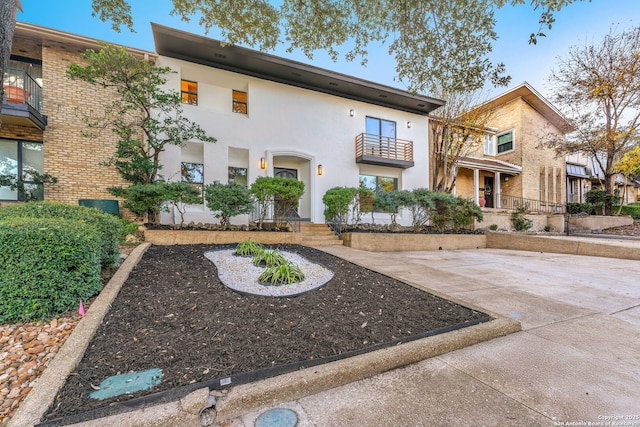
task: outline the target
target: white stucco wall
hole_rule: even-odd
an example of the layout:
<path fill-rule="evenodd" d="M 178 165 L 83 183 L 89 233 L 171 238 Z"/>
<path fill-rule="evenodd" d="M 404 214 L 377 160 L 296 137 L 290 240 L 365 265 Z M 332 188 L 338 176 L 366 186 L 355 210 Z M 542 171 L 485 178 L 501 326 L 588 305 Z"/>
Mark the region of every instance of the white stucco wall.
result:
<path fill-rule="evenodd" d="M 218 139 L 216 144 L 205 143 L 203 147 L 204 175 L 205 185 L 214 181 L 227 182 L 230 147 L 246 150 L 249 185 L 259 176 L 273 176 L 273 166 L 298 169 L 298 178 L 305 183 L 305 192 L 300 205 L 300 215 L 316 223 L 324 223 L 322 197 L 328 189 L 338 186 L 358 186 L 360 173 L 397 177 L 399 190 L 428 187 L 428 144 L 427 117 L 369 104 L 165 57 L 159 57 L 158 66 L 168 66 L 178 72 L 170 76 L 167 87 L 179 92 L 181 79 L 196 81 L 198 85 L 198 106 L 182 105 L 185 116 L 202 126 L 208 134 Z M 366 165 L 360 165 L 355 162 L 355 137 L 365 131 L 366 115 L 396 122 L 397 139 L 413 140 L 415 166 L 407 169 Z M 168 180 L 180 179 L 180 165 L 184 158 L 180 147 L 171 146 L 161 155 L 162 173 Z M 190 206 L 185 217 L 187 222 L 218 222 L 204 206 Z M 234 89 L 248 92 L 248 115 L 232 113 L 232 93 Z M 173 223 L 173 214 L 163 214 L 162 223 Z M 267 162 L 266 170 L 260 169 L 260 160 L 263 156 Z M 400 214 L 397 221 L 405 223 L 411 219 Z M 388 215 L 380 214 L 375 222 L 384 222 Z M 239 166 L 237 156 L 232 154 L 232 166 Z M 245 217 L 233 219 L 237 223 L 247 223 Z M 323 165 L 323 175 L 317 175 L 317 167 Z M 349 113 L 352 108 L 356 112 L 352 118 Z M 412 127 L 406 127 L 409 120 Z"/>

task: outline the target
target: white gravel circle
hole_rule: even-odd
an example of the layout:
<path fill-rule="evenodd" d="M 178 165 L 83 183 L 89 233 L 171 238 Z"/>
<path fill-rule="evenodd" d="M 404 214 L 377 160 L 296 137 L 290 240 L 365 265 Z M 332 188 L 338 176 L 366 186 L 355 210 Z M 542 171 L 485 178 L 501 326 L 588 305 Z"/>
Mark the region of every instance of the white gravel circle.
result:
<path fill-rule="evenodd" d="M 328 282 L 333 276 L 333 272 L 322 266 L 314 263 L 295 253 L 284 251 L 280 251 L 284 258 L 294 263 L 301 269 L 305 276 L 304 281 L 288 285 L 264 285 L 258 282 L 258 278 L 265 268 L 252 265 L 252 257 L 243 257 L 234 255 L 235 250 L 219 250 L 206 252 L 205 257 L 214 263 L 218 270 L 218 275 L 223 284 L 233 290 L 242 293 L 265 296 L 272 296 L 276 297 L 293 296 L 318 288 Z"/>

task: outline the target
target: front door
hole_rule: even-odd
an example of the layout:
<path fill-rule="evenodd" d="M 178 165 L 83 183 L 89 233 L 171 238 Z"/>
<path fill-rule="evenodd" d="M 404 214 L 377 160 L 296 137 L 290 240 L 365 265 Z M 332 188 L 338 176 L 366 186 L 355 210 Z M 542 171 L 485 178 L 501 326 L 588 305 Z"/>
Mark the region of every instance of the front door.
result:
<path fill-rule="evenodd" d="M 296 169 L 282 168 L 274 167 L 274 176 L 279 177 L 285 178 L 289 178 L 298 179 L 298 170 Z M 291 216 L 294 217 L 298 216 L 298 208 L 297 206 L 285 214 L 286 218 Z M 276 211 L 278 211 L 278 199 L 276 198 L 275 202 L 276 206 L 275 207 Z"/>
<path fill-rule="evenodd" d="M 486 202 L 486 207 L 489 208 L 493 208 L 494 206 L 494 199 L 493 195 L 494 183 L 494 177 L 490 177 L 486 176 L 484 178 L 484 198 Z"/>

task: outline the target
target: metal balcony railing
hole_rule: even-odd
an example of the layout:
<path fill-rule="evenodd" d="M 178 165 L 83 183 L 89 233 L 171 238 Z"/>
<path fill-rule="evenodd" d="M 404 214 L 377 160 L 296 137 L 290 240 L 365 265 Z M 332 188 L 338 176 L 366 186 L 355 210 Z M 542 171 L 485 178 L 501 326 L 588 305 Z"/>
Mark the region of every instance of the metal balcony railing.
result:
<path fill-rule="evenodd" d="M 355 147 L 356 163 L 360 163 L 407 168 L 414 166 L 413 153 L 413 142 L 411 141 L 378 135 L 362 133 L 355 138 Z"/>
<path fill-rule="evenodd" d="M 530 199 L 502 194 L 500 196 L 500 208 L 503 209 L 516 210 L 519 206 L 526 205 L 530 213 L 541 213 L 562 214 L 566 213 L 566 205 L 564 204 L 538 200 Z"/>
<path fill-rule="evenodd" d="M 3 79 L 4 97 L 4 101 L 16 104 L 27 104 L 40 114 L 43 115 L 42 100 L 42 88 L 25 70 L 9 69 L 5 73 Z"/>

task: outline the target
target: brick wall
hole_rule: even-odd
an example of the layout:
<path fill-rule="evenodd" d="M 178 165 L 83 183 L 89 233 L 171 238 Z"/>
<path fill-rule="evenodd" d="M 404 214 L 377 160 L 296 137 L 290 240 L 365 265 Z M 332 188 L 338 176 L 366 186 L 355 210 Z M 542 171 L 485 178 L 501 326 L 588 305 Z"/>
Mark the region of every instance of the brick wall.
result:
<path fill-rule="evenodd" d="M 58 184 L 46 188 L 45 199 L 75 204 L 80 199 L 113 199 L 106 188 L 124 184 L 114 168 L 101 165 L 114 154 L 117 139 L 109 129 L 102 130 L 95 138 L 86 138 L 81 133 L 87 129 L 82 117 L 103 117 L 105 113 L 104 106 L 111 102 L 111 91 L 81 82 L 69 80 L 66 76 L 66 71 L 71 63 L 81 63 L 80 55 L 84 48 L 56 42 L 45 43 L 42 49 L 44 89 L 44 110 L 48 117 L 48 125 L 44 133 L 44 159 L 45 171 L 58 178 Z"/>

